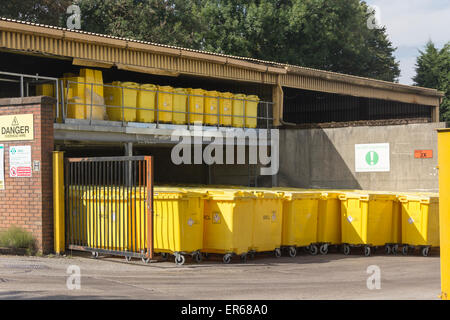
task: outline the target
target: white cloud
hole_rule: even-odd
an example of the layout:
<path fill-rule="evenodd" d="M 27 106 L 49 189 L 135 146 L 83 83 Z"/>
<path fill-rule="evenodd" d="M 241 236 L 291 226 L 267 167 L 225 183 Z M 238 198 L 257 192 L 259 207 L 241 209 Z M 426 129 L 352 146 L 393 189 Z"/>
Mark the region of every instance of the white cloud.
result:
<path fill-rule="evenodd" d="M 414 66 L 418 53 L 417 49 L 422 49 L 426 43 L 430 39 L 439 47 L 441 47 L 450 40 L 450 0 L 368 0 L 367 3 L 379 7 L 381 18 L 381 24 L 386 26 L 388 35 L 394 46 L 399 48 L 395 55 L 399 59 L 402 72 L 400 82 L 406 84 L 412 84 L 411 77 L 415 75 L 415 70 Z"/>

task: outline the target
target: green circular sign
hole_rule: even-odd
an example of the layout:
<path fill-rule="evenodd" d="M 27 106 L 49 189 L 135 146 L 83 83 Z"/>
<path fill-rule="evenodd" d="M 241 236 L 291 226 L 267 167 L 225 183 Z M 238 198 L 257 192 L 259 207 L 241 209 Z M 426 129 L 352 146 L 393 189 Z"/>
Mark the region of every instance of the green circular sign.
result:
<path fill-rule="evenodd" d="M 379 157 L 378 153 L 374 151 L 371 151 L 366 154 L 366 158 L 365 158 L 368 165 L 372 166 L 376 165 L 379 161 Z"/>

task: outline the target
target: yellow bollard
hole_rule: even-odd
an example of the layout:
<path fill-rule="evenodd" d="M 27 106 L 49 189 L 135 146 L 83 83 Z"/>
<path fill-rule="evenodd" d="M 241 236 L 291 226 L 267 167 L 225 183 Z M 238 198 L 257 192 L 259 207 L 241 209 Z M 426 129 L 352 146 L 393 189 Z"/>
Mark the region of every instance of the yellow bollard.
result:
<path fill-rule="evenodd" d="M 53 193 L 54 215 L 54 250 L 57 255 L 65 251 L 65 240 L 64 199 L 64 152 L 58 151 L 53 151 Z"/>
<path fill-rule="evenodd" d="M 438 131 L 438 154 L 439 176 L 439 191 L 440 195 L 439 200 L 439 208 L 440 241 L 441 280 L 441 299 L 446 300 L 450 299 L 450 249 L 450 201 L 449 197 L 450 189 L 450 129 L 442 129 Z"/>

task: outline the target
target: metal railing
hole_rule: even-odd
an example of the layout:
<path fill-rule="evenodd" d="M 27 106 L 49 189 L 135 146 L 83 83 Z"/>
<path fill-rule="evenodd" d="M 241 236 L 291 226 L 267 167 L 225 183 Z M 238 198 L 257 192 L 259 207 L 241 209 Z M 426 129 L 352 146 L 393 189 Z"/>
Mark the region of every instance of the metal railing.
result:
<path fill-rule="evenodd" d="M 153 257 L 153 176 L 152 157 L 142 157 L 80 158 L 70 158 L 65 160 L 65 229 L 66 245 L 69 250 L 90 251 L 96 257 L 100 254 L 106 254 L 124 256 L 129 260 L 133 257 L 142 258 L 145 263 Z"/>
<path fill-rule="evenodd" d="M 69 116 L 77 113 L 76 109 L 84 108 L 85 112 L 84 120 L 89 120 L 90 124 L 94 120 L 102 120 L 121 121 L 123 126 L 127 122 L 135 122 L 154 123 L 158 126 L 163 123 L 181 124 L 189 126 L 199 124 L 204 126 L 225 127 L 252 128 L 271 128 L 273 124 L 273 117 L 271 117 L 274 102 L 258 101 L 256 115 L 248 115 L 248 104 L 256 100 L 231 98 L 218 96 L 214 98 L 206 95 L 199 95 L 186 93 L 163 91 L 158 89 L 152 90 L 142 88 L 117 86 L 112 85 L 83 82 L 79 82 L 67 80 L 64 84 L 64 103 L 60 106 L 65 109 L 61 111 L 64 119 L 73 118 Z M 140 92 L 155 94 L 154 107 L 147 107 L 137 106 L 137 102 L 130 104 L 126 102 L 126 93 L 130 91 L 136 91 L 135 96 Z M 191 100 L 196 98 L 216 100 L 214 104 L 215 113 L 201 112 L 195 112 L 191 111 Z M 171 110 L 165 110 L 160 108 L 160 103 L 159 99 L 161 94 L 168 94 L 175 98 L 175 96 L 186 96 L 185 105 L 180 108 L 173 103 Z M 99 89 L 104 90 L 110 88 L 114 90 L 120 90 L 118 96 L 120 100 L 120 105 L 114 104 L 104 100 L 106 96 L 102 97 L 95 93 Z M 150 120 L 140 121 L 137 116 L 127 117 L 128 110 L 133 113 L 154 113 Z M 72 98 L 69 98 L 69 88 L 79 86 L 84 87 L 84 95 L 75 99 L 77 96 L 72 93 Z M 221 112 L 221 104 L 225 99 L 231 102 L 230 112 L 226 113 Z M 233 113 L 232 101 L 241 101 L 243 105 L 241 112 Z M 114 112 L 114 109 L 120 109 L 121 117 L 112 119 L 107 115 Z M 198 122 L 193 120 L 197 116 L 201 116 L 204 120 Z M 209 116 L 217 119 L 213 121 L 206 121 Z M 164 119 L 166 114 L 170 114 L 168 121 Z M 177 115 L 181 115 L 180 119 L 174 120 Z M 208 107 L 203 103 L 204 110 Z M 186 111 L 176 110 L 178 109 L 185 109 Z M 233 125 L 235 121 L 239 125 Z"/>
<path fill-rule="evenodd" d="M 56 102 L 54 113 L 54 121 L 63 123 L 68 119 L 81 119 L 88 120 L 91 125 L 95 121 L 109 120 L 114 121 L 121 121 L 124 127 L 127 122 L 154 123 L 157 128 L 166 123 L 179 124 L 190 126 L 197 125 L 217 127 L 258 128 L 264 128 L 269 129 L 273 127 L 273 102 L 258 101 L 256 113 L 252 110 L 252 115 L 248 112 L 249 104 L 254 100 L 223 97 L 219 96 L 215 98 L 209 96 L 186 93 L 161 91 L 158 87 L 154 90 L 85 82 L 80 82 L 37 75 L 33 75 L 5 72 L 0 71 L 0 82 L 5 82 L 17 84 L 19 97 L 27 97 L 33 95 L 37 95 L 38 87 L 47 84 L 51 84 L 51 92 L 47 94 L 55 98 Z M 126 90 L 135 90 L 137 97 L 138 91 L 155 94 L 154 107 L 137 106 L 137 101 L 131 105 L 126 103 L 125 94 Z M 186 104 L 185 111 L 180 110 L 176 104 L 172 110 L 165 110 L 161 108 L 159 99 L 161 94 L 168 94 L 174 96 L 186 96 Z M 214 107 L 218 111 L 214 113 L 205 111 L 206 105 L 203 112 L 192 112 L 191 107 L 191 100 L 196 98 L 216 100 Z M 120 104 L 112 104 L 104 101 L 104 95 L 97 95 L 96 91 L 104 91 L 109 88 L 119 90 L 121 99 Z M 127 121 L 127 111 L 143 113 L 153 113 L 153 119 L 142 121 L 136 117 L 133 121 Z M 119 109 L 121 113 L 120 119 L 116 120 L 109 119 L 108 114 L 115 109 Z M 227 113 L 221 111 L 221 104 L 226 100 L 231 106 Z M 242 108 L 237 112 L 233 112 L 233 101 L 242 102 Z M 70 95 L 70 87 L 82 86 L 82 92 Z M 194 121 L 197 117 L 204 119 L 198 122 Z M 72 116 L 78 112 L 81 116 Z M 166 118 L 172 119 L 167 122 Z M 165 117 L 168 113 L 170 117 Z M 204 121 L 210 119 L 214 121 Z"/>
<path fill-rule="evenodd" d="M 51 77 L 41 76 L 37 74 L 35 75 L 31 75 L 15 73 L 7 72 L 0 71 L 0 82 L 5 82 L 15 84 L 18 86 L 19 92 L 19 97 L 29 97 L 30 95 L 36 95 L 36 92 L 33 94 L 31 88 L 36 86 L 50 83 L 53 87 L 53 95 L 56 99 L 56 105 L 59 106 L 64 100 L 59 98 L 62 96 L 62 87 L 59 79 Z M 56 109 L 55 114 L 56 119 L 61 118 L 60 110 L 65 109 L 62 105 Z"/>

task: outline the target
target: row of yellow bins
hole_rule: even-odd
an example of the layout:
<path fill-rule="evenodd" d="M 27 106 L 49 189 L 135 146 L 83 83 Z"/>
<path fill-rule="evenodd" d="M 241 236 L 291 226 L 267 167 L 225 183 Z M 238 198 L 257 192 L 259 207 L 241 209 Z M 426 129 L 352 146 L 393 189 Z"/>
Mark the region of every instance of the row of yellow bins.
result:
<path fill-rule="evenodd" d="M 257 114 L 259 99 L 256 95 L 248 96 L 241 94 L 235 95 L 228 92 L 208 91 L 201 89 L 174 88 L 169 86 L 159 86 L 151 84 L 139 84 L 131 82 L 113 82 L 105 86 L 105 100 L 109 120 L 118 121 L 149 123 L 157 122 L 179 124 L 199 124 L 241 127 L 257 128 Z"/>
<path fill-rule="evenodd" d="M 253 256 L 257 252 L 264 252 L 273 251 L 276 256 L 281 256 L 281 241 L 283 202 L 282 194 L 277 192 L 256 192 L 233 190 L 170 189 L 156 191 L 154 200 L 155 242 L 155 252 L 160 253 L 163 259 L 167 259 L 171 255 L 175 255 L 175 264 L 180 265 L 185 264 L 185 255 L 191 255 L 196 262 L 200 262 L 203 255 L 213 254 L 223 254 L 223 263 L 230 263 L 233 256 L 237 255 L 245 260 L 249 254 Z"/>
<path fill-rule="evenodd" d="M 205 195 L 203 244 L 201 252 L 206 254 L 213 253 L 224 254 L 223 263 L 229 263 L 233 255 L 239 255 L 243 260 L 257 252 L 274 251 L 276 257 L 281 256 L 281 249 L 286 249 L 290 256 L 296 256 L 298 248 L 303 248 L 312 254 L 327 254 L 330 246 L 342 245 L 343 253 L 349 255 L 353 247 L 363 247 L 365 256 L 370 256 L 373 250 L 383 246 L 387 254 L 397 254 L 401 245 L 405 256 L 417 247 L 423 256 L 428 256 L 431 247 L 439 247 L 438 198 L 436 194 L 399 194 L 375 192 L 304 191 L 268 190 L 201 189 L 188 189 Z"/>
<path fill-rule="evenodd" d="M 258 106 L 260 99 L 255 95 L 235 94 L 228 92 L 209 91 L 201 89 L 183 88 L 174 88 L 170 86 L 160 86 L 152 84 L 140 84 L 132 82 L 124 82 L 116 81 L 104 85 L 102 72 L 94 69 L 81 69 L 79 75 L 70 73 L 65 74 L 61 79 L 63 84 L 64 100 L 67 104 L 67 117 L 71 119 L 86 119 L 149 123 L 196 124 L 214 125 L 253 128 L 257 127 Z M 54 84 L 41 84 L 36 87 L 36 95 L 56 96 Z"/>
<path fill-rule="evenodd" d="M 364 255 L 369 256 L 376 247 L 384 247 L 387 254 L 396 254 L 402 245 L 402 254 L 407 255 L 413 248 L 419 248 L 422 255 L 428 256 L 430 248 L 439 246 L 439 218 L 438 197 L 434 194 L 402 194 L 354 191 L 350 192 L 315 190 L 236 189 L 218 188 L 191 188 L 157 187 L 154 191 L 154 250 L 166 259 L 173 254 L 177 265 L 185 264 L 185 255 L 190 255 L 197 263 L 210 254 L 222 254 L 224 263 L 230 263 L 234 255 L 244 260 L 260 252 L 273 252 L 276 257 L 280 257 L 283 250 L 295 258 L 298 248 L 303 248 L 311 254 L 327 254 L 330 246 L 340 246 L 346 255 L 350 254 L 352 248 L 359 247 L 364 249 Z M 145 208 L 144 198 L 139 190 L 128 193 L 106 190 L 99 193 L 86 192 L 82 195 L 72 192 L 75 198 L 81 198 L 89 219 L 93 220 L 92 201 L 99 201 L 107 206 L 123 208 L 118 210 L 99 210 L 103 212 L 113 212 L 114 217 L 101 216 L 102 221 L 95 230 L 87 230 L 89 246 L 117 250 L 145 251 L 147 230 L 144 222 Z M 106 223 L 111 230 L 118 229 L 114 236 L 104 232 Z M 130 222 L 123 227 L 127 217 Z M 74 212 L 83 211 L 75 207 Z M 69 215 L 76 220 L 76 214 Z"/>

